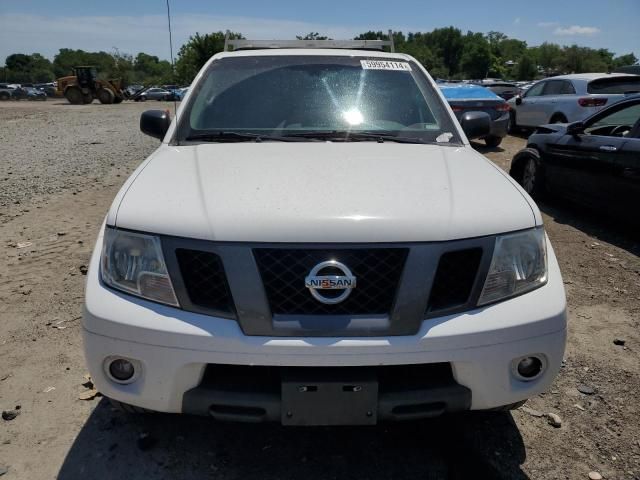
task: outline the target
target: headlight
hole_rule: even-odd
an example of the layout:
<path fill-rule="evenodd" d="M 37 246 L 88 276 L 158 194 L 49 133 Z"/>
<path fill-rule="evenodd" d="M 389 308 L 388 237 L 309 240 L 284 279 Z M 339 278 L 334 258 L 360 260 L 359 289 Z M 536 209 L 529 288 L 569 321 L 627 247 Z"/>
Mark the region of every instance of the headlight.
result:
<path fill-rule="evenodd" d="M 101 261 L 101 277 L 103 282 L 111 287 L 140 297 L 174 306 L 179 305 L 165 264 L 159 238 L 155 236 L 124 231 L 107 227 L 105 231 Z"/>
<path fill-rule="evenodd" d="M 478 304 L 483 305 L 527 292 L 537 288 L 545 284 L 547 280 L 547 263 L 545 233 L 543 227 L 512 234 L 497 236 L 492 260 Z"/>

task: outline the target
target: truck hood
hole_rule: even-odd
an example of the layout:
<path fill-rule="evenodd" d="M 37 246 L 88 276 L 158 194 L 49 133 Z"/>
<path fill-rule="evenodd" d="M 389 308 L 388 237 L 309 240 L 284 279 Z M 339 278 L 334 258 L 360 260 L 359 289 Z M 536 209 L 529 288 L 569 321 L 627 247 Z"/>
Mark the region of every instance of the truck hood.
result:
<path fill-rule="evenodd" d="M 115 200 L 107 222 L 120 228 L 215 241 L 282 242 L 384 242 L 437 241 L 474 237 L 528 228 L 538 223 L 539 214 L 524 192 L 500 169 L 469 147 L 362 142 L 346 143 L 289 143 L 263 142 L 262 143 L 204 144 L 193 146 L 161 146 L 131 177 Z"/>

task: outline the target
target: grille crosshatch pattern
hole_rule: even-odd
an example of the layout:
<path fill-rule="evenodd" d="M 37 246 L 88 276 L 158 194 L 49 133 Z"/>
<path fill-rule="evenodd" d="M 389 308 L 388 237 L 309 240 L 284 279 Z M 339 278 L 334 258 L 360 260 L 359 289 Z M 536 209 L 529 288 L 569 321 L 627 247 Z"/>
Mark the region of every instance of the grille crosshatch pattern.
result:
<path fill-rule="evenodd" d="M 482 253 L 482 248 L 472 248 L 444 253 L 440 258 L 430 295 L 427 312 L 436 311 L 459 306 L 466 303 L 469 299 L 480 264 Z"/>
<path fill-rule="evenodd" d="M 235 309 L 222 262 L 219 256 L 210 252 L 186 249 L 176 249 L 175 253 L 179 264 L 182 277 L 191 302 L 201 307 L 225 312 L 234 313 Z"/>
<path fill-rule="evenodd" d="M 388 314 L 391 310 L 408 252 L 408 248 L 338 249 L 320 249 L 256 248 L 254 253 L 273 314 L 328 315 Z M 305 286 L 305 278 L 314 266 L 326 260 L 337 260 L 348 267 L 357 280 L 357 286 L 345 300 L 335 305 L 324 304 L 313 298 L 309 291 Z M 330 290 L 324 290 L 322 294 L 328 297 Z"/>

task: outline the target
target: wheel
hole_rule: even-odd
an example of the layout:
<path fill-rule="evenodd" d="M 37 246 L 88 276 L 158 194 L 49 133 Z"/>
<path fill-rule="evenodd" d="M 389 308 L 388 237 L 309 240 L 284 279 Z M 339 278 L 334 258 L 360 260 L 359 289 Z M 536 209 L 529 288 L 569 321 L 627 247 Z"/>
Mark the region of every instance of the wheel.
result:
<path fill-rule="evenodd" d="M 544 190 L 543 185 L 544 181 L 544 177 L 542 169 L 542 164 L 539 152 L 533 148 L 525 148 L 516 154 L 513 159 L 510 174 L 522 187 L 527 193 L 533 197 L 540 197 Z"/>
<path fill-rule="evenodd" d="M 85 104 L 89 104 L 93 102 L 94 98 L 92 93 L 85 93 L 87 94 L 83 94 L 83 103 Z"/>
<path fill-rule="evenodd" d="M 145 102 L 147 99 L 148 98 L 144 95 L 142 95 L 139 97 L 139 101 Z"/>
<path fill-rule="evenodd" d="M 564 115 L 562 114 L 556 114 L 554 115 L 553 115 L 550 121 L 551 124 L 564 123 L 568 123 L 568 121 Z"/>
<path fill-rule="evenodd" d="M 115 96 L 113 92 L 110 90 L 106 88 L 100 88 L 97 93 L 96 95 L 101 104 L 112 104 L 114 100 Z"/>
<path fill-rule="evenodd" d="M 123 412 L 130 414 L 140 414 L 151 413 L 151 411 L 143 408 L 120 402 L 109 397 L 108 399 L 112 407 L 117 410 Z"/>
<path fill-rule="evenodd" d="M 79 87 L 72 86 L 66 89 L 64 95 L 67 100 L 72 104 L 79 105 L 83 103 L 84 96 L 82 92 Z"/>
<path fill-rule="evenodd" d="M 122 103 L 123 99 L 124 98 L 116 96 L 114 99 L 113 103 L 116 104 Z"/>
<path fill-rule="evenodd" d="M 509 134 L 515 133 L 518 131 L 518 127 L 516 123 L 516 113 L 514 110 L 510 110 L 509 114 L 509 118 L 508 125 L 507 129 Z"/>
<path fill-rule="evenodd" d="M 10 99 L 10 94 L 7 92 L 0 92 L 0 101 L 6 101 Z"/>
<path fill-rule="evenodd" d="M 492 136 L 485 137 L 484 141 L 485 141 L 486 146 L 492 148 L 498 147 L 502 141 L 502 137 L 492 135 Z"/>

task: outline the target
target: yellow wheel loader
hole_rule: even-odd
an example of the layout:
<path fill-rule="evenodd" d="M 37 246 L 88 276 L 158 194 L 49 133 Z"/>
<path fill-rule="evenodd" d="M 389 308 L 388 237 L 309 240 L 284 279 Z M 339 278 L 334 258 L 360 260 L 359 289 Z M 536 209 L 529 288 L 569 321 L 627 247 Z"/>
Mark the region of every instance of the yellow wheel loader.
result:
<path fill-rule="evenodd" d="M 72 68 L 75 74 L 57 79 L 57 95 L 63 96 L 72 104 L 85 104 L 92 103 L 97 98 L 103 104 L 121 103 L 124 99 L 125 95 L 123 88 L 124 86 L 121 79 L 102 80 L 97 78 L 97 71 L 95 67 L 89 66 L 80 66 Z"/>

